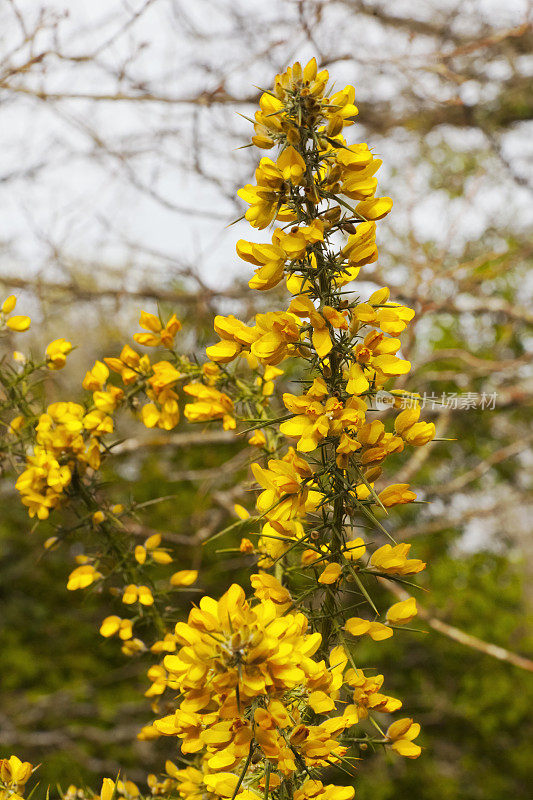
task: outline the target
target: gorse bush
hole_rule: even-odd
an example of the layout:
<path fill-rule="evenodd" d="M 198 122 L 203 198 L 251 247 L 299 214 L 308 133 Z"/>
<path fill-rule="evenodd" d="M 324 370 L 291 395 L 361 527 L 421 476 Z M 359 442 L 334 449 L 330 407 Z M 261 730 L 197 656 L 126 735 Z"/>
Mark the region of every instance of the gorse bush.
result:
<path fill-rule="evenodd" d="M 269 244 L 239 240 L 236 252 L 256 268 L 249 287 L 264 292 L 285 281 L 290 298 L 282 309 L 257 314 L 250 325 L 232 315 L 214 318 L 219 341 L 206 349 L 207 358 L 179 352 L 180 320 L 142 312 L 134 341 L 151 355 L 125 345 L 120 354 L 97 361 L 84 377 L 85 400 L 53 402 L 42 414 L 42 372 L 64 368 L 72 344 L 63 338 L 50 343 L 41 362 L 18 352 L 1 362 L 2 418 L 6 433 L 2 449 L 5 466 L 18 468 L 16 487 L 30 517 L 55 527 L 43 546 L 50 549 L 73 537 L 86 545 L 66 583 L 70 592 L 96 587 L 109 594 L 111 613 L 101 622 L 100 635 L 117 638 L 125 655 L 150 654 L 154 661 L 147 673 L 154 720 L 137 734 L 141 738 L 173 737 L 177 756 L 165 764 L 164 774 L 147 776 L 148 794 L 198 800 L 275 798 L 281 800 L 351 800 L 356 763 L 365 750 L 386 747 L 409 759 L 420 756 L 419 725 L 409 716 L 386 717 L 401 710 L 401 701 L 383 692 L 384 677 L 360 662 L 357 643 L 364 635 L 381 642 L 417 615 L 416 599 L 410 595 L 386 609 L 375 605 L 375 582 L 413 587 L 412 576 L 426 567 L 406 543 L 397 544 L 381 523 L 396 505 L 416 502 L 415 491 L 386 472 L 385 461 L 408 446 L 422 447 L 435 437 L 435 425 L 421 421 L 417 395 L 393 387 L 393 379 L 408 372 L 411 364 L 399 356 L 400 336 L 415 312 L 391 300 L 386 286 L 363 299 L 353 284 L 361 268 L 377 259 L 376 224 L 391 211 L 392 199 L 378 196 L 375 175 L 381 164 L 366 144 L 348 144 L 342 133 L 357 114 L 352 86 L 331 94 L 328 74 L 311 61 L 303 70 L 298 62 L 276 78 L 273 90 L 262 93 L 252 143 L 261 149 L 277 149 L 277 158 L 261 157 L 253 183 L 240 190 L 250 225 L 261 230 L 277 221 Z M 153 501 L 116 504 L 108 500 L 100 469 L 118 444 L 117 415 L 128 408 L 147 428 L 175 429 L 182 409 L 186 421 L 200 426 L 215 422 L 237 433 L 253 455 L 251 470 L 258 492 L 254 509 L 236 505 L 237 522 L 215 535 L 239 532 L 242 556 L 256 565 L 247 585 L 232 584 L 221 598 L 204 597 L 180 620 L 183 597 L 198 580 L 198 571 L 183 563 L 176 572 L 173 554 L 157 532 L 137 545 L 124 523 Z M 1 762 L 0 798 L 20 797 L 32 773 L 31 765 L 14 756 Z M 126 778 L 104 778 L 100 798 L 138 797 L 142 790 Z M 25 331 L 29 318 L 11 315 L 16 300 L 10 296 L 1 307 L 5 330 Z M 64 798 L 98 797 L 95 791 L 69 786 Z M 282 376 L 293 385 L 278 404 L 275 382 Z M 326 769 L 335 776 L 338 785 L 327 783 Z M 384 409 L 396 413 L 389 425 Z"/>

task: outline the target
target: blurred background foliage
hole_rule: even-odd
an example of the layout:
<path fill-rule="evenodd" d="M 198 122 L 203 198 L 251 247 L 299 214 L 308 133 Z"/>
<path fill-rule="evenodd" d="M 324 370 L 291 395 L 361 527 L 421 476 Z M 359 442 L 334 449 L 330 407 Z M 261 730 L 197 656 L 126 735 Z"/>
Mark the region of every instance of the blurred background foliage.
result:
<path fill-rule="evenodd" d="M 388 690 L 403 699 L 405 711 L 422 722 L 425 752 L 416 762 L 373 753 L 360 764 L 357 788 L 359 800 L 493 800 L 530 798 L 533 781 L 533 677 L 531 619 L 533 607 L 531 294 L 532 93 L 531 5 L 521 1 L 462 0 L 274 0 L 268 4 L 231 0 L 149 0 L 72 3 L 7 0 L 0 7 L 0 111 L 3 115 L 0 190 L 5 201 L 0 236 L 0 285 L 33 314 L 31 349 L 40 354 L 49 340 L 64 335 L 77 346 L 66 370 L 48 380 L 47 399 L 76 398 L 83 373 L 98 356 L 116 354 L 133 332 L 140 309 L 175 311 L 185 323 L 183 350 L 191 353 L 211 341 L 212 317 L 219 311 L 248 318 L 257 310 L 284 302 L 275 290 L 264 297 L 246 290 L 247 266 L 237 261 L 233 243 L 250 229 L 226 225 L 242 213 L 234 191 L 251 177 L 258 152 L 234 149 L 249 141 L 249 124 L 238 115 L 252 116 L 259 86 L 267 86 L 288 63 L 315 55 L 339 82 L 355 83 L 360 117 L 352 132 L 384 157 L 380 191 L 395 198 L 395 211 L 383 226 L 379 263 L 363 268 L 361 294 L 383 284 L 417 312 L 401 351 L 414 365 L 404 386 L 437 399 L 456 395 L 457 404 L 428 403 L 424 412 L 447 440 L 396 458 L 396 480 L 411 482 L 425 504 L 394 511 L 384 524 L 428 562 L 421 602 L 428 614 L 418 633 L 405 631 L 385 643 L 361 645 L 361 660 L 385 673 Z M 66 593 L 66 578 L 83 543 L 73 541 L 45 554 L 41 543 L 54 531 L 45 523 L 34 532 L 14 492 L 12 475 L 1 480 L 0 559 L 0 756 L 13 752 L 41 766 L 39 796 L 47 785 L 91 782 L 120 770 L 140 782 L 172 755 L 169 741 L 135 742 L 135 732 L 150 719 L 144 657 L 129 660 L 96 633 L 110 600 L 96 593 Z M 141 541 L 152 531 L 162 532 L 179 565 L 201 569 L 199 591 L 220 594 L 232 580 L 245 580 L 249 563 L 232 549 L 240 538 L 232 533 L 209 544 L 208 539 L 234 520 L 233 503 L 253 504 L 242 446 L 217 429 L 180 428 L 168 436 L 147 433 L 125 418 L 119 452 L 107 468 L 104 491 L 118 500 L 170 498 L 142 510 L 130 533 Z M 481 395 L 495 397 L 494 408 L 479 408 Z M 183 614 L 197 592 L 183 592 Z M 506 649 L 495 659 L 490 644 Z M 462 633 L 478 638 L 478 650 Z"/>

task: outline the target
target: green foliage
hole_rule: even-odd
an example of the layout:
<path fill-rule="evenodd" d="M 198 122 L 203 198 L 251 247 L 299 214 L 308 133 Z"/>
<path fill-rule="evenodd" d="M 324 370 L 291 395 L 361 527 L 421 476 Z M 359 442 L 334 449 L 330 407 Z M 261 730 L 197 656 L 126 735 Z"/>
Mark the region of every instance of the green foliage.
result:
<path fill-rule="evenodd" d="M 400 632 L 392 639 L 374 649 L 376 669 L 388 676 L 387 688 L 393 695 L 403 697 L 405 707 L 422 723 L 423 756 L 415 762 L 386 759 L 378 754 L 367 761 L 359 776 L 358 793 L 360 800 L 387 800 L 414 797 L 424 800 L 460 799 L 465 800 L 497 800 L 509 796 L 522 800 L 529 798 L 533 774 L 530 746 L 533 735 L 533 723 L 529 709 L 533 701 L 533 675 L 455 642 L 425 627 L 426 633 Z M 422 549 L 423 557 L 431 560 L 431 591 L 425 606 L 438 610 L 439 618 L 487 641 L 530 653 L 533 646 L 532 634 L 527 635 L 522 580 L 522 565 L 514 563 L 508 557 L 487 551 L 451 557 L 448 552 L 451 541 L 448 536 L 438 543 L 428 539 Z M 392 669 L 402 663 L 403 669 Z"/>

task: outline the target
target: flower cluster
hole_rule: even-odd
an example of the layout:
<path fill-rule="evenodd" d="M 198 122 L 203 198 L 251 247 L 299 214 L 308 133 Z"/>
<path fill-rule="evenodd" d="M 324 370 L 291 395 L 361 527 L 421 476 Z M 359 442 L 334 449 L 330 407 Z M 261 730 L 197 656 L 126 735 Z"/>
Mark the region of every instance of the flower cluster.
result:
<path fill-rule="evenodd" d="M 100 465 L 100 453 L 99 434 L 113 430 L 113 422 L 106 411 L 96 409 L 88 413 L 81 404 L 70 402 L 58 402 L 50 405 L 40 417 L 36 426 L 35 443 L 32 454 L 27 458 L 27 466 L 17 479 L 16 487 L 20 494 L 23 504 L 27 506 L 30 517 L 47 518 L 51 509 L 56 508 L 59 504 L 65 491 L 70 484 L 75 472 L 83 472 L 88 466 L 95 471 Z"/>
<path fill-rule="evenodd" d="M 187 622 L 177 622 L 174 634 L 176 652 L 166 655 L 160 668 L 152 670 L 153 688 L 148 692 L 152 696 L 161 694 L 168 688 L 179 693 L 180 702 L 176 712 L 155 721 L 154 726 L 161 734 L 178 736 L 183 754 L 202 753 L 202 782 L 216 792 L 221 783 L 235 787 L 239 769 L 252 751 L 255 755 L 256 767 L 250 770 L 242 786 L 260 788 L 264 785 L 265 759 L 269 761 L 272 787 L 304 768 L 318 767 L 335 761 L 347 751 L 338 741 L 338 735 L 358 720 L 356 709 L 349 705 L 337 717 L 331 717 L 342 686 L 347 657 L 341 647 L 333 648 L 328 664 L 313 658 L 321 643 L 321 633 L 310 631 L 307 616 L 295 610 L 290 593 L 269 573 L 259 573 L 251 577 L 256 602 L 247 601 L 243 588 L 234 583 L 219 601 L 205 596 L 191 612 Z M 316 719 L 328 713 L 326 721 Z"/>

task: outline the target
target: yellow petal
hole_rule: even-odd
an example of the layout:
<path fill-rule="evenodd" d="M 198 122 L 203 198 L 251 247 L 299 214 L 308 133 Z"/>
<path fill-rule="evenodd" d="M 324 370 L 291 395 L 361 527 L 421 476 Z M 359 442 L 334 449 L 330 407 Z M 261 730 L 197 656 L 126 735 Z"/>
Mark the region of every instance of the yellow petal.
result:
<path fill-rule="evenodd" d="M 312 338 L 313 345 L 320 359 L 324 359 L 328 355 L 332 348 L 333 347 L 328 329 L 326 327 L 313 331 Z"/>
<path fill-rule="evenodd" d="M 104 778 L 102 784 L 100 795 L 101 800 L 111 800 L 114 794 L 115 790 L 115 782 L 109 778 Z"/>
<path fill-rule="evenodd" d="M 335 703 L 324 691 L 314 691 L 309 695 L 308 702 L 310 706 L 316 713 L 321 714 L 326 713 L 335 709 Z"/>
<path fill-rule="evenodd" d="M 194 570 L 182 570 L 173 574 L 170 579 L 171 586 L 189 586 L 195 583 L 198 577 L 198 571 Z"/>
<path fill-rule="evenodd" d="M 355 617 L 347 620 L 345 625 L 345 629 L 352 635 L 357 636 L 367 633 L 370 627 L 370 621 L 361 618 Z"/>
<path fill-rule="evenodd" d="M 392 199 L 388 197 L 365 199 L 357 205 L 355 211 L 367 220 L 377 220 L 381 219 L 389 213 L 392 207 L 393 203 Z"/>
<path fill-rule="evenodd" d="M 207 348 L 206 353 L 210 360 L 221 363 L 228 363 L 235 359 L 241 350 L 241 345 L 236 342 L 228 340 L 223 340 L 218 343 Z"/>
<path fill-rule="evenodd" d="M 4 301 L 1 306 L 1 310 L 4 314 L 8 314 L 12 312 L 16 305 L 16 299 L 15 295 L 9 295 Z"/>
<path fill-rule="evenodd" d="M 120 626 L 121 618 L 115 615 L 105 617 L 100 628 L 100 634 L 105 637 L 109 637 L 113 635 L 119 630 Z"/>
<path fill-rule="evenodd" d="M 400 755 L 410 758 L 416 758 L 420 755 L 421 751 L 421 747 L 414 743 L 405 739 L 400 739 L 392 744 L 392 749 L 396 751 Z"/>
<path fill-rule="evenodd" d="M 319 577 L 318 582 L 322 584 L 332 584 L 336 582 L 339 578 L 342 572 L 342 568 L 340 564 L 336 563 L 328 564 Z"/>
<path fill-rule="evenodd" d="M 31 321 L 30 317 L 21 315 L 17 315 L 8 319 L 6 323 L 7 327 L 14 331 L 19 332 L 25 331 L 30 327 Z"/>
<path fill-rule="evenodd" d="M 394 624 L 405 624 L 411 621 L 417 614 L 417 609 L 416 600 L 413 596 L 395 604 L 388 609 L 386 616 L 388 621 Z"/>
<path fill-rule="evenodd" d="M 348 381 L 346 386 L 346 390 L 349 394 L 356 395 L 360 395 L 369 389 L 369 382 L 365 376 L 362 367 L 358 364 L 354 363 L 350 365 L 348 372 Z"/>
<path fill-rule="evenodd" d="M 135 548 L 134 554 L 136 561 L 141 565 L 145 563 L 147 554 L 146 550 L 143 546 L 139 545 Z"/>

